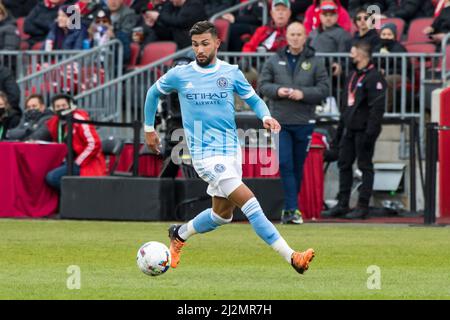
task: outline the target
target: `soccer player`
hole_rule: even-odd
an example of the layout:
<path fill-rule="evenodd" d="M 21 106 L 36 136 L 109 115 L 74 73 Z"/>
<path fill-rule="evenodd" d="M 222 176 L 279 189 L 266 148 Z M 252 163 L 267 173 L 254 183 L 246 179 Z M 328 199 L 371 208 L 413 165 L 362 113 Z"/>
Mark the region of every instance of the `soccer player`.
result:
<path fill-rule="evenodd" d="M 272 223 L 268 220 L 253 193 L 242 181 L 242 167 L 241 151 L 236 132 L 234 113 L 234 91 L 255 111 L 259 119 L 263 121 L 264 128 L 269 129 L 276 133 L 280 131 L 280 124 L 272 117 L 265 103 L 255 92 L 236 65 L 231 65 L 217 58 L 217 53 L 220 43 L 215 26 L 207 21 L 199 21 L 189 30 L 196 59 L 188 65 L 178 66 L 170 70 L 153 85 L 148 91 L 145 104 L 145 137 L 147 145 L 158 154 L 160 141 L 154 127 L 154 122 L 159 96 L 177 90 L 180 102 L 184 129 L 194 168 L 201 178 L 209 184 L 207 193 L 212 196 L 212 208 L 206 209 L 184 225 L 172 225 L 169 229 L 171 260 L 171 267 L 176 268 L 180 260 L 181 250 L 188 238 L 197 233 L 211 232 L 220 226 L 231 222 L 235 206 L 239 207 L 248 219 L 257 235 L 277 252 L 301 274 L 308 269 L 309 265 L 315 254 L 313 248 L 302 252 L 296 252 L 286 243 Z"/>

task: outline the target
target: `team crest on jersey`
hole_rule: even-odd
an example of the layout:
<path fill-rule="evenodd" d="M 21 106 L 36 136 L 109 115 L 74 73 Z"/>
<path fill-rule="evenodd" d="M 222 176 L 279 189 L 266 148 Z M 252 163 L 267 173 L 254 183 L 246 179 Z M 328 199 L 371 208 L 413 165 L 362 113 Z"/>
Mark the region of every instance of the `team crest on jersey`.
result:
<path fill-rule="evenodd" d="M 219 173 L 223 173 L 226 169 L 226 167 L 222 164 L 216 164 L 214 167 L 215 172 Z"/>
<path fill-rule="evenodd" d="M 224 88 L 228 87 L 228 80 L 226 78 L 222 77 L 217 80 L 217 86 L 220 88 Z"/>

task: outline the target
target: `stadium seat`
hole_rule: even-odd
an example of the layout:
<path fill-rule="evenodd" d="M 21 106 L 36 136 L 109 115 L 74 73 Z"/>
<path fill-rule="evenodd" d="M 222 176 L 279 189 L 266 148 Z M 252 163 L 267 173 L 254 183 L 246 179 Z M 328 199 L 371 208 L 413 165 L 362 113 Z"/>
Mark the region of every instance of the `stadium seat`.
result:
<path fill-rule="evenodd" d="M 131 54 L 130 55 L 130 60 L 128 66 L 130 68 L 134 67 L 137 65 L 137 61 L 139 56 L 140 49 L 140 45 L 134 42 L 130 45 Z"/>
<path fill-rule="evenodd" d="M 426 43 L 430 42 L 428 35 L 424 34 L 423 31 L 424 29 L 432 24 L 434 19 L 432 18 L 417 18 L 419 19 L 414 19 L 410 24 L 407 35 L 407 38 L 406 42 L 409 43 Z"/>
<path fill-rule="evenodd" d="M 141 67 L 152 63 L 165 57 L 175 53 L 177 49 L 176 43 L 171 41 L 160 41 L 154 42 L 146 45 L 143 51 L 139 65 L 136 67 Z M 172 60 L 165 62 L 165 65 L 170 66 L 172 65 L 173 61 Z"/>
<path fill-rule="evenodd" d="M 122 151 L 124 144 L 123 140 L 115 137 L 114 136 L 110 136 L 106 139 L 102 140 L 102 150 L 105 157 L 107 161 L 107 171 L 110 175 L 114 175 L 116 169 L 120 159 L 120 155 Z M 111 157 L 112 156 L 114 156 L 114 163 L 112 164 L 110 163 Z"/>
<path fill-rule="evenodd" d="M 221 41 L 221 49 L 225 51 L 227 51 L 228 47 L 229 34 L 230 30 L 230 23 L 228 20 L 222 19 L 217 19 L 213 22 L 216 27 L 218 32 L 218 36 Z"/>
<path fill-rule="evenodd" d="M 401 41 L 404 30 L 405 25 L 405 21 L 403 19 L 399 18 L 385 18 L 380 20 L 381 26 L 382 26 L 387 23 L 394 23 L 397 28 L 397 41 Z"/>

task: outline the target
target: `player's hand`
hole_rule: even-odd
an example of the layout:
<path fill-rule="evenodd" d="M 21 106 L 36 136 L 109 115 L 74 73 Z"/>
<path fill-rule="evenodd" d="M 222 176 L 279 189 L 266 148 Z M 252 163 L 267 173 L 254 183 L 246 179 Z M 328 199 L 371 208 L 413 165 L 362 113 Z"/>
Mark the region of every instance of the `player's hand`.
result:
<path fill-rule="evenodd" d="M 151 150 L 157 154 L 158 156 L 160 153 L 160 148 L 161 146 L 159 137 L 155 130 L 154 132 L 146 132 L 145 135 L 145 141 L 150 150 Z"/>
<path fill-rule="evenodd" d="M 278 89 L 277 93 L 280 98 L 285 98 L 289 97 L 290 94 L 293 90 L 290 88 L 282 87 Z"/>
<path fill-rule="evenodd" d="M 342 73 L 342 69 L 341 65 L 335 62 L 333 63 L 332 64 L 332 71 L 333 69 L 332 75 L 334 76 L 338 76 Z"/>
<path fill-rule="evenodd" d="M 304 98 L 304 94 L 301 90 L 295 89 L 290 93 L 290 95 L 288 97 L 289 99 L 297 101 L 302 100 Z"/>
<path fill-rule="evenodd" d="M 277 133 L 281 130 L 281 126 L 276 119 L 272 118 L 268 119 L 266 119 L 263 124 L 265 129 L 269 129 L 275 133 Z"/>

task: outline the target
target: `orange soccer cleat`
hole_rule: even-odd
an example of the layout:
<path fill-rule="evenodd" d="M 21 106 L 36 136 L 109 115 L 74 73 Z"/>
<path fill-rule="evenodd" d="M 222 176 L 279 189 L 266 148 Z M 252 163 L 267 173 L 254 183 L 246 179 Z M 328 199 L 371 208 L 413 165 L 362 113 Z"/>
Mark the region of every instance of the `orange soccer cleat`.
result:
<path fill-rule="evenodd" d="M 178 235 L 178 229 L 179 229 L 181 225 L 171 225 L 169 228 L 170 247 L 169 248 L 171 256 L 171 265 L 169 265 L 173 268 L 176 268 L 179 263 L 180 260 L 181 250 L 185 243 Z"/>
<path fill-rule="evenodd" d="M 294 252 L 291 257 L 291 264 L 294 269 L 299 273 L 302 274 L 309 268 L 309 264 L 313 259 L 315 255 L 315 254 L 314 250 L 310 248 L 303 252 Z"/>

